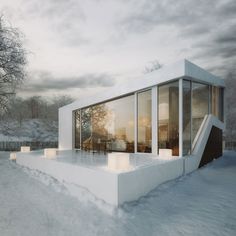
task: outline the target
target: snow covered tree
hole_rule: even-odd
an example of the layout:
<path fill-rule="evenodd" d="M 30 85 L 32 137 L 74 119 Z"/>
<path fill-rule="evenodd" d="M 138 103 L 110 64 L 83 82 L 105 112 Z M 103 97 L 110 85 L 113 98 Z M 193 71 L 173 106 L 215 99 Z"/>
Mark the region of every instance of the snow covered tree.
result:
<path fill-rule="evenodd" d="M 4 20 L 3 16 L 0 16 L 0 109 L 5 109 L 7 102 L 12 95 L 15 94 L 15 90 L 18 85 L 22 82 L 25 77 L 25 73 L 24 69 L 26 62 L 26 52 L 23 47 L 22 40 L 22 36 L 18 29 L 12 27 L 7 24 Z"/>
<path fill-rule="evenodd" d="M 145 66 L 143 73 L 146 74 L 150 73 L 161 68 L 162 68 L 163 65 L 158 62 L 160 61 L 156 60 L 152 60 L 154 61 L 150 61 L 147 66 Z"/>

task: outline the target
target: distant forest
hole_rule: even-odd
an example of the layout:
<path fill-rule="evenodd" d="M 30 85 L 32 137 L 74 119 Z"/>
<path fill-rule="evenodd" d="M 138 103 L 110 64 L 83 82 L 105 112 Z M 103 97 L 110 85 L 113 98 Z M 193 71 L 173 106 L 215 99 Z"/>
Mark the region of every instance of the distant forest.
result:
<path fill-rule="evenodd" d="M 13 120 L 19 122 L 19 125 L 23 120 L 28 119 L 40 119 L 52 121 L 58 121 L 58 110 L 59 108 L 72 102 L 73 100 L 71 97 L 67 96 L 56 96 L 50 99 L 48 98 L 44 98 L 40 96 L 35 96 L 27 98 L 15 97 L 11 98 L 8 103 L 7 108 L 2 112 L 1 117 L 2 120 Z"/>

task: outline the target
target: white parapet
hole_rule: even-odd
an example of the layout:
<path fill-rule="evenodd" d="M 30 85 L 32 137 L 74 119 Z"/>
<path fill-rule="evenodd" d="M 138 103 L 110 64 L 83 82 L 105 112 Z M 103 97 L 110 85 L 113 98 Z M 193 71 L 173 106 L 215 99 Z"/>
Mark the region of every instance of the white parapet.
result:
<path fill-rule="evenodd" d="M 12 152 L 11 154 L 10 152 L 10 158 L 8 159 L 12 160 L 16 160 L 16 152 Z"/>
<path fill-rule="evenodd" d="M 31 151 L 30 146 L 21 146 L 21 152 L 30 152 Z"/>
<path fill-rule="evenodd" d="M 68 162 L 64 162 L 57 160 L 42 158 L 41 157 L 43 153 L 38 151 L 39 152 L 21 153 L 17 153 L 16 163 L 23 166 L 46 173 L 59 181 L 63 183 L 69 183 L 86 189 L 95 196 L 114 206 L 118 206 L 128 201 L 134 201 L 145 195 L 162 183 L 181 176 L 183 172 L 183 158 L 175 158 L 171 161 L 160 161 L 156 159 L 149 164 L 139 168 L 130 168 L 131 164 L 131 159 L 129 154 L 121 153 L 110 153 L 108 160 L 110 159 L 109 166 L 113 169 L 108 171 L 108 168 L 103 168 L 92 166 L 90 167 Z M 62 155 L 66 157 L 66 152 Z M 69 151 L 69 156 L 71 155 Z"/>
<path fill-rule="evenodd" d="M 44 157 L 49 159 L 53 159 L 56 158 L 56 157 L 58 153 L 58 149 L 56 148 L 48 148 L 44 149 Z"/>
<path fill-rule="evenodd" d="M 159 149 L 159 158 L 165 160 L 169 160 L 173 159 L 172 156 L 172 149 Z"/>
<path fill-rule="evenodd" d="M 130 154 L 128 153 L 119 153 L 113 152 L 115 153 L 109 153 L 108 156 L 108 169 L 115 171 L 123 171 L 130 170 L 130 162 L 129 158 Z"/>

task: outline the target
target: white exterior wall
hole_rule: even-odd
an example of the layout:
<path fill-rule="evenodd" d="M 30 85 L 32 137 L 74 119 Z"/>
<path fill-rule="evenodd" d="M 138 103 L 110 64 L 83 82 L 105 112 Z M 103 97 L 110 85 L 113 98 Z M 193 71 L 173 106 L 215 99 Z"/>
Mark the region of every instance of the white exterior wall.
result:
<path fill-rule="evenodd" d="M 33 151 L 29 154 L 21 153 L 17 153 L 17 158 L 16 160 L 17 164 L 27 167 L 31 169 L 35 169 L 47 174 L 55 178 L 61 182 L 64 182 L 77 185 L 85 189 L 98 198 L 104 200 L 109 204 L 117 206 L 118 204 L 118 175 L 115 173 L 94 169 L 84 167 L 77 165 L 70 164 L 54 160 L 50 160 L 42 157 L 35 157 Z"/>
<path fill-rule="evenodd" d="M 107 203 L 116 206 L 122 205 L 125 202 L 136 200 L 145 195 L 155 188 L 160 184 L 172 179 L 174 179 L 182 175 L 183 171 L 183 158 L 178 158 L 172 161 L 167 161 L 160 164 L 158 161 L 147 166 L 130 171 L 121 173 L 117 172 L 107 171 L 97 168 L 95 169 L 63 162 L 47 159 L 39 156 L 37 152 L 31 152 L 29 153 L 17 153 L 16 162 L 20 165 L 45 173 L 63 183 L 73 184 L 83 188 L 99 199 L 103 200 Z"/>
<path fill-rule="evenodd" d="M 167 181 L 177 178 L 183 174 L 183 158 L 177 158 L 176 160 L 165 162 L 161 164 L 159 163 L 144 167 L 131 172 L 121 173 L 118 177 L 118 201 L 119 205 L 125 202 L 137 200 L 142 196 L 144 196 L 159 185 Z"/>
<path fill-rule="evenodd" d="M 73 115 L 72 110 L 68 107 L 66 106 L 59 109 L 59 149 L 62 150 L 69 150 L 73 149 Z"/>

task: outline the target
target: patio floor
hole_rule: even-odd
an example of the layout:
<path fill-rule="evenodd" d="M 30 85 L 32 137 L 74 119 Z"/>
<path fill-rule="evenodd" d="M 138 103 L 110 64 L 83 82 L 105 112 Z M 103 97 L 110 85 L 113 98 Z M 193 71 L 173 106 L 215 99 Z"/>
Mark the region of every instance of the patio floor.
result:
<path fill-rule="evenodd" d="M 80 150 L 65 150 L 61 151 L 61 149 L 58 153 L 57 158 L 51 160 L 58 162 L 61 162 L 76 165 L 82 166 L 88 168 L 105 170 L 106 171 L 110 171 L 107 167 L 108 159 L 108 154 L 100 153 L 94 153 L 86 151 Z M 129 158 L 130 166 L 130 171 L 143 167 L 148 166 L 154 164 L 161 164 L 166 162 L 170 162 L 172 160 L 164 160 L 152 154 L 142 153 L 131 153 Z M 44 154 L 43 155 L 43 150 L 39 150 L 41 151 L 34 151 L 29 153 L 25 153 L 28 157 L 28 155 L 40 158 L 42 158 Z M 175 159 L 178 157 L 172 157 Z"/>

